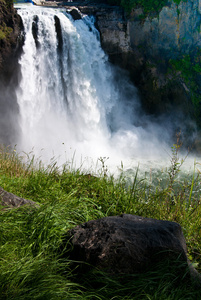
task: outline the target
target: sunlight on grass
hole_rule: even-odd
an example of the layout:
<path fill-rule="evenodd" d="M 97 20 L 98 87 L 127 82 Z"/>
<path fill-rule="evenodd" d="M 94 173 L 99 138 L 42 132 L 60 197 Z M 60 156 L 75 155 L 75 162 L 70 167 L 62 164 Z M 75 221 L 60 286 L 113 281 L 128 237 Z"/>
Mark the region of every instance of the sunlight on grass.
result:
<path fill-rule="evenodd" d="M 35 158 L 30 156 L 29 160 L 25 163 L 22 157 L 14 150 L 8 148 L 0 147 L 0 185 L 6 190 L 24 198 L 36 201 L 40 205 L 36 207 L 25 206 L 14 209 L 4 209 L 0 211 L 0 294 L 2 300 L 22 299 L 26 300 L 41 299 L 153 299 L 165 300 L 199 299 L 201 293 L 190 285 L 182 283 L 174 285 L 173 273 L 167 274 L 157 270 L 149 274 L 125 277 L 123 281 L 111 278 L 97 270 L 77 280 L 72 269 L 71 261 L 62 257 L 60 247 L 63 235 L 68 230 L 77 225 L 90 220 L 125 213 L 132 214 L 164 220 L 176 221 L 181 225 L 186 239 L 189 259 L 193 262 L 199 272 L 201 272 L 201 233 L 200 220 L 201 216 L 200 199 L 201 194 L 200 187 L 200 165 L 195 163 L 194 171 L 191 175 L 182 177 L 181 162 L 178 158 L 178 148 L 173 148 L 170 167 L 167 171 L 156 172 L 157 176 L 153 178 L 142 178 L 138 176 L 139 168 L 132 178 L 127 176 L 123 169 L 118 179 L 108 175 L 104 160 L 102 174 L 98 177 L 91 174 L 86 174 L 80 170 L 74 170 L 65 164 L 61 170 L 55 162 L 46 167 L 40 162 L 36 164 Z"/>

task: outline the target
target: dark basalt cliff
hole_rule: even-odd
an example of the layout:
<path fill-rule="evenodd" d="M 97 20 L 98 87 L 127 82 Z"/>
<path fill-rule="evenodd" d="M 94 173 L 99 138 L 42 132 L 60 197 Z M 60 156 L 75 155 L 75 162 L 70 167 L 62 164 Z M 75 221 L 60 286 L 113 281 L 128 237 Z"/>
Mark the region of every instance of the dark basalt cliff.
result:
<path fill-rule="evenodd" d="M 15 144 L 15 137 L 19 131 L 17 118 L 18 114 L 17 115 L 18 107 L 15 92 L 15 86 L 18 84 L 19 74 L 18 58 L 20 54 L 21 49 L 20 45 L 22 41 L 22 38 L 20 42 L 21 30 L 22 26 L 21 19 L 13 7 L 12 1 L 8 1 L 0 0 L 0 103 L 1 107 L 0 112 L 0 143 L 8 145 Z"/>

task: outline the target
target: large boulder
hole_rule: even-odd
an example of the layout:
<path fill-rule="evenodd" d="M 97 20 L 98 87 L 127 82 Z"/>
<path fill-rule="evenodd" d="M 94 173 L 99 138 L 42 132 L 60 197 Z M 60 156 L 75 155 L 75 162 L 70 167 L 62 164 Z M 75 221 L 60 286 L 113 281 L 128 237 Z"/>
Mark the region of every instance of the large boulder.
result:
<path fill-rule="evenodd" d="M 132 274 L 141 273 L 153 269 L 156 264 L 165 262 L 182 265 L 180 271 L 184 273 L 189 266 L 192 277 L 200 283 L 200 277 L 196 270 L 189 263 L 187 257 L 187 249 L 185 239 L 180 225 L 174 222 L 157 220 L 149 218 L 145 218 L 133 215 L 123 214 L 120 216 L 113 216 L 87 222 L 76 227 L 68 232 L 67 238 L 70 239 L 72 248 L 70 254 L 70 258 L 75 261 L 81 261 L 114 275 L 117 274 Z"/>

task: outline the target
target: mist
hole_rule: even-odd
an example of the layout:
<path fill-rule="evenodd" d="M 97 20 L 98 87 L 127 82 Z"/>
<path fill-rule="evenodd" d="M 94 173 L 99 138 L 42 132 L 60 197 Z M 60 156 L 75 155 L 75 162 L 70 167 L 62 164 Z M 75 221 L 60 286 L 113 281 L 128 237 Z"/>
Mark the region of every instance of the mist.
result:
<path fill-rule="evenodd" d="M 150 164 L 162 164 L 168 162 L 177 129 L 180 130 L 180 122 L 183 117 L 177 112 L 168 116 L 152 117 L 145 114 L 141 106 L 137 89 L 130 81 L 127 73 L 119 68 L 110 64 L 107 56 L 101 48 L 98 33 L 93 24 L 93 19 L 86 17 L 81 20 L 73 21 L 70 16 L 59 10 L 40 8 L 31 6 L 17 10 L 22 17 L 25 33 L 25 40 L 21 57 L 19 61 L 22 77 L 18 87 L 15 91 L 16 95 L 16 104 L 14 109 L 11 93 L 7 96 L 6 88 L 0 99 L 1 103 L 6 103 L 1 111 L 1 128 L 7 128 L 4 132 L 0 132 L 1 139 L 17 144 L 18 151 L 29 155 L 33 154 L 45 163 L 55 160 L 61 165 L 67 162 L 75 167 L 82 166 L 87 169 L 97 168 L 97 162 L 101 160 L 107 161 L 109 167 L 113 173 L 122 163 L 128 168 L 132 168 L 140 164 L 150 169 Z"/>
<path fill-rule="evenodd" d="M 0 144 L 7 146 L 14 147 L 17 142 L 18 142 L 18 138 L 20 134 L 19 117 L 19 108 L 15 91 L 16 86 L 15 85 L 10 79 L 8 84 L 5 79 L 1 75 L 0 82 Z"/>

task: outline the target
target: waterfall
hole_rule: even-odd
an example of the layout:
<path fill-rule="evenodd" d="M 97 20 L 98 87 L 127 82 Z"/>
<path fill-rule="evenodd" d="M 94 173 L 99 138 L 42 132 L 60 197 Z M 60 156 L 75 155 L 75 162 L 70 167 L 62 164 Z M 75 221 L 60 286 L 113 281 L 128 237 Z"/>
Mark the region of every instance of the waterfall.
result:
<path fill-rule="evenodd" d="M 20 61 L 22 78 L 17 92 L 17 96 L 20 112 L 20 120 L 21 132 L 18 147 L 27 153 L 33 150 L 36 154 L 45 158 L 60 157 L 61 161 L 70 160 L 76 156 L 78 163 L 82 160 L 91 159 L 95 162 L 100 157 L 107 157 L 117 166 L 123 161 L 135 161 L 137 164 L 139 159 L 147 159 L 153 156 L 158 158 L 164 152 L 165 142 L 160 138 L 162 134 L 166 141 L 165 131 L 156 131 L 156 126 L 147 122 L 140 114 L 141 110 L 136 88 L 130 83 L 126 74 L 121 70 L 111 66 L 106 55 L 101 47 L 98 33 L 94 26 L 94 19 L 85 15 L 81 20 L 74 21 L 65 11 L 51 8 L 42 8 L 30 6 L 17 10 L 23 20 L 25 39 L 22 55 Z"/>

